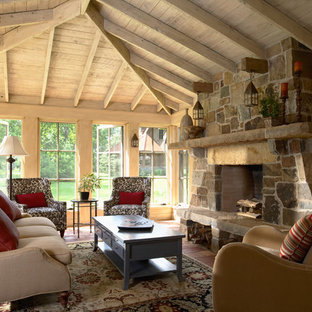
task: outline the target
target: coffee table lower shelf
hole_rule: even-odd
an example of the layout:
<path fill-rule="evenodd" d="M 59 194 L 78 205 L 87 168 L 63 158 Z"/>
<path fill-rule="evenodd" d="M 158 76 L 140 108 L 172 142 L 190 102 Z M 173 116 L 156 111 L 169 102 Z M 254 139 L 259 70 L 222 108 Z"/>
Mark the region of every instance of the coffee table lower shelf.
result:
<path fill-rule="evenodd" d="M 130 278 L 136 278 L 150 276 L 159 274 L 167 272 L 176 272 L 176 265 L 172 263 L 165 258 L 154 258 L 156 259 L 140 260 L 135 260 L 131 261 L 130 270 Z M 116 267 L 124 277 L 124 260 L 117 255 L 110 247 L 103 242 L 98 242 L 98 247 L 109 259 Z"/>

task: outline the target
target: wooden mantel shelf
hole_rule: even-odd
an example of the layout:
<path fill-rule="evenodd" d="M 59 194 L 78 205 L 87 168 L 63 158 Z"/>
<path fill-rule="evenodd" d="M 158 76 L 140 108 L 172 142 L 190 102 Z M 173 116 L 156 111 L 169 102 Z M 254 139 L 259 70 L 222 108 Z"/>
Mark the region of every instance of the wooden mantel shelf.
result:
<path fill-rule="evenodd" d="M 300 123 L 294 123 L 275 127 L 267 128 L 263 128 L 233 133 L 216 135 L 217 136 L 211 136 L 183 141 L 169 144 L 169 149 L 176 149 L 203 148 L 207 148 L 211 147 L 228 145 L 239 144 L 245 144 L 265 141 L 269 139 L 280 139 L 303 138 L 308 138 L 312 137 L 312 123 L 308 122 L 302 122 Z"/>

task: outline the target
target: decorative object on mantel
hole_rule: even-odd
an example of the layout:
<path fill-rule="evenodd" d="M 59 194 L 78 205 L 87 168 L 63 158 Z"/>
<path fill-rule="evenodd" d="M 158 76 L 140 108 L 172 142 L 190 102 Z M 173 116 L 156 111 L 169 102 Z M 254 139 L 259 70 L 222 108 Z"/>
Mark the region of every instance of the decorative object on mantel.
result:
<path fill-rule="evenodd" d="M 184 132 L 187 133 L 188 137 L 188 139 L 191 139 L 203 137 L 203 133 L 205 129 L 205 127 L 195 126 L 187 126 L 189 127 L 184 127 Z"/>
<path fill-rule="evenodd" d="M 296 99 L 297 117 L 297 121 L 300 122 L 301 120 L 301 100 L 302 102 L 301 93 L 301 80 L 300 78 L 303 70 L 303 66 L 301 61 L 298 61 L 294 63 L 294 73 L 297 79 L 296 80 L 295 88 L 296 90 Z"/>
<path fill-rule="evenodd" d="M 189 139 L 189 135 L 187 131 L 184 130 L 188 127 L 192 127 L 193 125 L 193 121 L 191 117 L 191 116 L 188 115 L 188 109 L 185 110 L 185 114 L 182 118 L 180 124 L 180 141 L 184 141 L 188 139 Z"/>
<path fill-rule="evenodd" d="M 131 142 L 131 147 L 138 147 L 139 145 L 139 140 L 136 134 L 135 133 L 132 137 Z"/>
<path fill-rule="evenodd" d="M 271 125 L 276 126 L 281 124 L 281 122 L 278 118 L 280 113 L 280 104 L 279 104 L 276 92 L 275 92 L 272 84 L 269 84 L 265 91 L 266 96 L 261 99 L 260 104 L 260 112 L 263 116 L 266 120 L 266 118 L 271 120 Z"/>
<path fill-rule="evenodd" d="M 254 73 L 252 72 L 250 72 L 250 81 L 245 90 L 244 95 L 244 102 L 245 106 L 250 107 L 254 106 L 258 106 L 258 102 L 259 98 L 258 92 L 256 88 L 252 82 L 253 77 Z"/>
<path fill-rule="evenodd" d="M 288 83 L 281 83 L 281 93 L 280 97 L 282 100 L 283 105 L 282 108 L 282 123 L 285 124 L 286 120 L 286 106 L 285 108 L 286 101 L 288 98 Z"/>

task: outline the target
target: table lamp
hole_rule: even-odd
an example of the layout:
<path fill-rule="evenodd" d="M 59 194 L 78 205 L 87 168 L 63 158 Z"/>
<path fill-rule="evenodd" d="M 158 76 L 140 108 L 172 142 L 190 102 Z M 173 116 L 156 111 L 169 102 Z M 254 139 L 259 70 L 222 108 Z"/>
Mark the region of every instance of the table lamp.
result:
<path fill-rule="evenodd" d="M 10 192 L 9 196 L 12 201 L 12 165 L 15 161 L 15 159 L 11 156 L 23 156 L 28 155 L 25 151 L 18 137 L 16 136 L 5 136 L 0 146 L 0 156 L 8 156 L 7 161 L 10 165 L 9 187 Z"/>

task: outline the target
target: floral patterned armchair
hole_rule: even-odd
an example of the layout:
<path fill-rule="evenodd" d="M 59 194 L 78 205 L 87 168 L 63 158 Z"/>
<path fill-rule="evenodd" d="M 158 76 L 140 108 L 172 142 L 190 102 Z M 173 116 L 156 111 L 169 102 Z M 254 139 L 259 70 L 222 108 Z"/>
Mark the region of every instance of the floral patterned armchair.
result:
<path fill-rule="evenodd" d="M 24 194 L 42 192 L 44 193 L 46 202 L 48 207 L 43 207 L 27 208 L 27 205 L 23 205 L 24 212 L 36 217 L 45 217 L 51 220 L 55 225 L 57 230 L 61 232 L 60 233 L 62 238 L 67 227 L 66 214 L 66 202 L 62 202 L 54 200 L 51 191 L 50 181 L 46 178 L 19 178 L 12 180 L 12 197 L 16 202 L 16 195 L 20 194 Z M 9 183 L 7 183 L 8 194 L 9 192 Z"/>
<path fill-rule="evenodd" d="M 151 179 L 143 177 L 119 177 L 113 179 L 113 187 L 111 199 L 107 201 L 104 201 L 104 215 L 140 215 L 147 218 L 149 217 L 149 206 L 151 190 Z M 119 202 L 119 191 L 124 192 L 140 192 L 144 191 L 144 199 L 141 205 L 126 204 L 120 205 Z"/>

